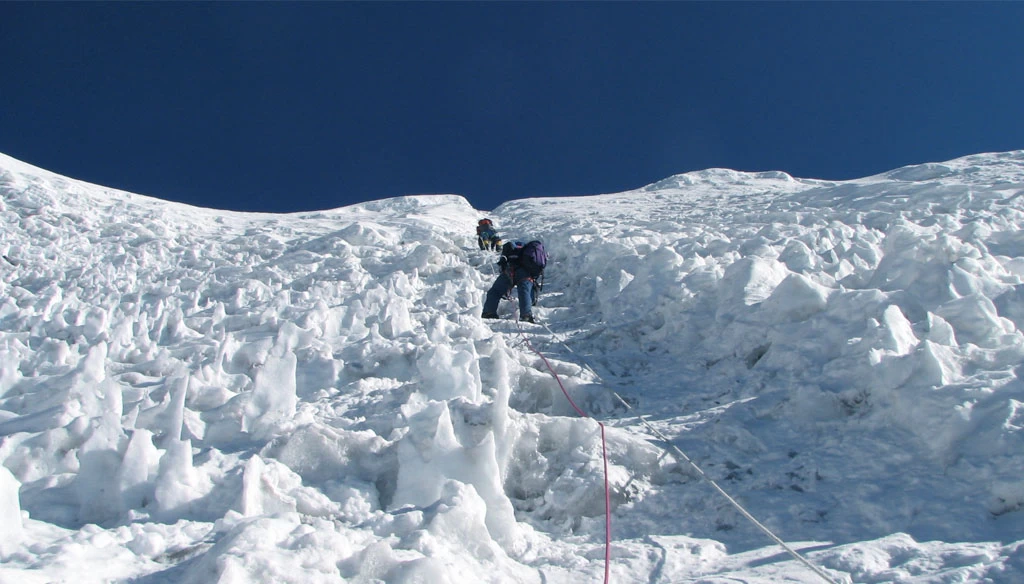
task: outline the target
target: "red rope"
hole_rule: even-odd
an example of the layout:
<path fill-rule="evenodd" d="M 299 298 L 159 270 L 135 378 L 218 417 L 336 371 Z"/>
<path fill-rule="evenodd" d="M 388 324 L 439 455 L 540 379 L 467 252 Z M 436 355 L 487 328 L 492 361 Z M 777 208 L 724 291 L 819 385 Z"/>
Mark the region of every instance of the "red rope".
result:
<path fill-rule="evenodd" d="M 610 576 L 611 534 L 611 515 L 610 490 L 608 476 L 608 461 L 605 428 L 603 423 L 595 419 L 600 429 L 602 445 L 602 449 L 604 476 L 605 504 L 605 558 L 604 583 L 608 584 Z M 520 335 L 528 348 L 541 358 L 545 365 L 556 381 L 569 403 L 579 416 L 593 419 L 582 410 L 572 399 L 555 370 L 545 356 L 532 345 L 524 333 L 521 325 L 517 319 L 517 327 Z"/>

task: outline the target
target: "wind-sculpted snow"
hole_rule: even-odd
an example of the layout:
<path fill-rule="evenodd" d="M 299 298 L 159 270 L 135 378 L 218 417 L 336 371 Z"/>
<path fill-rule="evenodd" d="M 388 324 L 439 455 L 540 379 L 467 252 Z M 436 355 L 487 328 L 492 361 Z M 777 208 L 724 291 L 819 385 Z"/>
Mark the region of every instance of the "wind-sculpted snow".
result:
<path fill-rule="evenodd" d="M 456 195 L 419 195 L 294 215 L 239 214 L 175 204 L 74 181 L 0 156 L 0 450 L 0 582 L 600 582 L 604 567 L 604 473 L 597 423 L 577 416 L 537 354 L 543 352 L 577 404 L 607 424 L 613 515 L 612 582 L 816 582 L 818 576 L 780 551 L 686 465 L 666 453 L 635 419 L 641 413 L 762 521 L 841 582 L 1017 582 L 1024 579 L 1023 387 L 1017 375 L 1024 362 L 1024 151 L 909 167 L 855 181 L 835 182 L 717 169 L 675 176 L 626 194 L 510 201 L 490 214 L 504 240 L 542 238 L 552 258 L 537 315 L 551 328 L 480 321 L 481 298 L 496 274 L 493 254 L 476 250 L 474 224 L 484 214 Z M 609 389 L 636 406 L 626 413 Z"/>

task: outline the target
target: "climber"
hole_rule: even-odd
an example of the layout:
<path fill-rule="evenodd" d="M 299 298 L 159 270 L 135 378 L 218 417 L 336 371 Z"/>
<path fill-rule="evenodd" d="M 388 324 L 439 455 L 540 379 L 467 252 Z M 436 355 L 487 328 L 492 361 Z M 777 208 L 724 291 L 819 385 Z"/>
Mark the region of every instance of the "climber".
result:
<path fill-rule="evenodd" d="M 524 244 L 518 241 L 505 243 L 502 247 L 499 262 L 500 274 L 486 295 L 482 315 L 484 319 L 498 319 L 497 309 L 500 301 L 514 286 L 518 292 L 520 320 L 532 323 L 536 322 L 532 310 L 537 282 L 542 276 L 548 259 L 541 241 L 534 240 Z"/>
<path fill-rule="evenodd" d="M 477 239 L 480 250 L 491 250 L 496 251 L 502 246 L 501 241 L 490 219 L 485 218 L 478 221 L 477 232 Z"/>

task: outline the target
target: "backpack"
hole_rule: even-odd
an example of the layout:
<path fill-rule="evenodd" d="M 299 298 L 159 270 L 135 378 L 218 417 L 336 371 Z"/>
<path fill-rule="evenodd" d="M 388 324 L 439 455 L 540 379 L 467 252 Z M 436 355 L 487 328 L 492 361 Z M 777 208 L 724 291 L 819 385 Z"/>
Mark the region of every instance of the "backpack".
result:
<path fill-rule="evenodd" d="M 478 223 L 476 230 L 478 235 L 482 235 L 484 232 L 488 231 L 493 232 L 493 222 L 489 219 L 481 219 Z"/>
<path fill-rule="evenodd" d="M 547 256 L 542 242 L 538 240 L 534 240 L 525 244 L 522 248 L 520 254 L 522 258 L 529 260 L 541 271 L 546 267 L 547 260 Z"/>
<path fill-rule="evenodd" d="M 547 262 L 547 256 L 541 241 L 534 240 L 524 244 L 520 241 L 513 241 L 507 242 L 502 246 L 501 253 L 503 260 L 500 264 L 504 267 L 506 261 L 514 266 L 519 266 L 523 268 L 533 277 L 538 277 L 542 275 Z"/>

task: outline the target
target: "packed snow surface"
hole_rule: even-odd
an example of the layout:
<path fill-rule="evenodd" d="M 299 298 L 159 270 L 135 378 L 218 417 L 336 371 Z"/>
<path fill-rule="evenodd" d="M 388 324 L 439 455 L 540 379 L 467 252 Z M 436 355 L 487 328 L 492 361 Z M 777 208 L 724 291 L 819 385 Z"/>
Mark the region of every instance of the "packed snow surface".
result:
<path fill-rule="evenodd" d="M 192 207 L 84 183 L 0 157 L 0 582 L 210 583 L 425 582 L 560 583 L 601 582 L 605 571 L 605 476 L 599 420 L 606 425 L 611 508 L 611 582 L 816 583 L 825 579 L 779 547 L 711 486 L 713 481 L 835 583 L 1024 583 L 1024 152 L 1007 152 L 909 167 L 858 180 L 834 182 L 716 169 L 679 175 L 624 194 L 511 201 L 486 214 L 456 195 L 409 196 L 309 214 L 247 214 Z M 497 274 L 494 254 L 476 249 L 474 225 L 489 215 L 505 240 L 543 239 L 551 258 L 537 313 L 543 325 L 517 324 L 513 302 L 501 305 L 507 320 L 481 321 L 482 297 Z M 703 475 L 648 430 L 639 415 L 691 459 Z M 557 382 L 589 416 L 578 416 Z"/>

